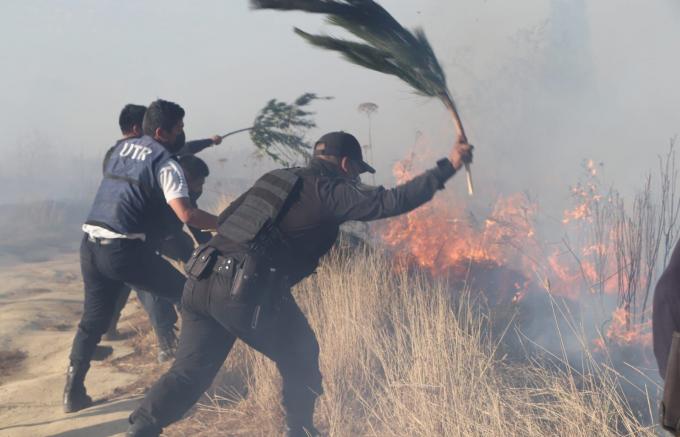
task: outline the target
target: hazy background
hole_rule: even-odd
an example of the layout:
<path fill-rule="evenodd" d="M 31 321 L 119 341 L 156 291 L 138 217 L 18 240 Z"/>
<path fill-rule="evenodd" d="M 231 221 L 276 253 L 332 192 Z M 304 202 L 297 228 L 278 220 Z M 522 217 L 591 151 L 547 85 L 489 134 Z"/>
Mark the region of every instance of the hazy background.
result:
<path fill-rule="evenodd" d="M 121 107 L 130 102 L 146 104 L 159 97 L 179 102 L 187 111 L 185 122 L 189 140 L 248 126 L 257 112 L 270 97 L 289 101 L 306 91 L 333 96 L 334 100 L 314 103 L 318 129 L 310 133 L 310 141 L 329 130 L 350 130 L 366 143 L 367 122 L 356 106 L 367 101 L 380 105 L 374 120 L 374 151 L 379 183 L 392 184 L 391 165 L 408 154 L 419 134 L 431 148 L 432 162 L 447 153 L 454 134 L 448 115 L 438 102 L 416 96 L 398 80 L 351 65 L 335 54 L 312 48 L 291 32 L 294 25 L 312 32 L 340 32 L 324 24 L 320 16 L 249 10 L 247 1 L 52 1 L 3 0 L 0 4 L 0 187 L 0 204 L 47 199 L 70 199 L 90 201 L 99 179 L 100 163 L 104 152 L 119 136 L 117 118 Z M 477 146 L 474 172 L 479 191 L 475 202 L 492 202 L 496 194 L 528 189 L 549 207 L 559 208 L 568 197 L 568 186 L 578 179 L 584 157 L 603 162 L 607 178 L 625 192 L 639 186 L 644 172 L 655 166 L 657 155 L 666 152 L 669 140 L 680 130 L 680 3 L 676 0 L 526 0 L 511 2 L 504 0 L 385 0 L 380 3 L 407 27 L 423 26 L 447 73 L 471 142 Z M 210 191 L 230 191 L 229 180 L 251 181 L 270 164 L 254 159 L 248 135 L 230 138 L 220 146 L 201 154 L 211 165 Z M 462 177 L 448 190 L 464 193 Z"/>

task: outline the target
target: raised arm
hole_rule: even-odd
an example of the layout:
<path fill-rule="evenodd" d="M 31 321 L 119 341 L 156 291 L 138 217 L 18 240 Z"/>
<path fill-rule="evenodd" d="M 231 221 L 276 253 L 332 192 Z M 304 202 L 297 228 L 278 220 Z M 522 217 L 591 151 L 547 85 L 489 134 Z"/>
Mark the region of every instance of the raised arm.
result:
<path fill-rule="evenodd" d="M 368 187 L 358 184 L 346 179 L 335 180 L 320 186 L 320 196 L 326 203 L 327 208 L 338 222 L 343 222 L 351 220 L 364 221 L 375 220 L 395 216 L 412 210 L 432 199 L 437 190 L 443 189 L 446 181 L 452 177 L 465 162 L 470 162 L 472 158 L 472 146 L 462 143 L 455 145 L 450 157 L 437 161 L 437 166 L 403 184 L 391 189 L 385 189 L 381 187 Z"/>
<path fill-rule="evenodd" d="M 209 147 L 213 145 L 219 145 L 223 139 L 218 135 L 213 136 L 213 137 L 205 139 L 189 141 L 185 143 L 185 144 L 177 153 L 178 156 L 190 155 L 194 155 Z"/>

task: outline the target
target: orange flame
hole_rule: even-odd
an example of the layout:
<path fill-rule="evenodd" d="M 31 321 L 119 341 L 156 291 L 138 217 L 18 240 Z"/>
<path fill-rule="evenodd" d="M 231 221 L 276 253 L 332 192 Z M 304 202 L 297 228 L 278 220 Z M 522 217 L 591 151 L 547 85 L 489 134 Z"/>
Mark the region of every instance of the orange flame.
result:
<path fill-rule="evenodd" d="M 613 344 L 620 348 L 635 348 L 644 351 L 651 348 L 652 341 L 651 324 L 651 320 L 648 320 L 643 323 L 632 323 L 630 312 L 622 307 L 618 307 L 613 311 L 611 320 L 607 329 L 604 335 L 606 341 L 602 338 L 595 339 L 593 342 L 597 350 L 605 350 L 608 344 Z"/>
<path fill-rule="evenodd" d="M 453 275 L 460 278 L 469 273 L 472 263 L 508 268 L 520 273 L 525 279 L 524 284 L 514 283 L 506 288 L 514 294 L 509 302 L 520 303 L 530 290 L 539 288 L 537 283 L 554 295 L 574 299 L 582 299 L 599 292 L 616 295 L 621 284 L 617 281 L 614 250 L 611 238 L 596 242 L 585 239 L 583 244 L 564 249 L 565 244 L 558 246 L 540 239 L 536 226 L 539 207 L 524 195 L 516 194 L 500 196 L 485 217 L 479 218 L 468 211 L 461 199 L 451 200 L 451 192 L 443 192 L 427 204 L 407 214 L 388 221 L 381 230 L 381 240 L 397 253 L 404 254 L 419 266 L 437 275 Z M 572 195 L 576 202 L 574 207 L 564 212 L 562 224 L 576 230 L 593 222 L 596 208 L 607 200 L 600 192 L 597 180 L 597 166 L 591 159 L 585 166 L 589 180 L 572 188 Z M 606 336 L 610 341 L 624 345 L 638 344 L 647 345 L 651 340 L 648 324 L 632 325 L 626 312 L 620 307 L 614 311 Z M 416 155 L 412 153 L 408 158 L 395 164 L 394 171 L 397 181 L 403 183 L 412 177 Z"/>

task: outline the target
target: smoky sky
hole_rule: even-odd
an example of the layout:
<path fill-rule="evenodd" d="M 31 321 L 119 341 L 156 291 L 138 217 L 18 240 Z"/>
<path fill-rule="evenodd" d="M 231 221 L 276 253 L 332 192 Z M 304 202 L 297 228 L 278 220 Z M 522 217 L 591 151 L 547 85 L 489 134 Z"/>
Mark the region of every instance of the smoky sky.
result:
<path fill-rule="evenodd" d="M 449 117 L 439 102 L 417 96 L 396 79 L 351 65 L 335 54 L 310 47 L 291 32 L 294 25 L 313 32 L 343 33 L 323 23 L 322 16 L 250 10 L 246 1 L 5 1 L 0 6 L 0 132 L 2 203 L 28 199 L 90 196 L 97 186 L 99 163 L 105 150 L 118 138 L 117 114 L 127 102 L 146 104 L 157 98 L 173 100 L 185 107 L 187 138 L 200 138 L 247 126 L 270 97 L 288 101 L 307 91 L 336 98 L 315 103 L 317 128 L 308 134 L 311 141 L 326 131 L 341 129 L 355 133 L 364 144 L 367 140 L 367 118 L 356 109 L 363 102 L 375 102 L 380 108 L 372 118 L 375 162 L 379 183 L 392 184 L 391 169 L 395 161 L 407 155 L 419 136 L 425 138 L 432 161 L 446 155 L 454 136 Z M 423 26 L 444 68 L 472 143 L 477 146 L 474 173 L 480 197 L 489 199 L 497 194 L 529 189 L 550 200 L 567 198 L 569 185 L 577 181 L 582 160 L 588 157 L 604 164 L 605 176 L 624 191 L 635 189 L 680 128 L 680 87 L 677 80 L 680 63 L 680 7 L 676 0 L 636 1 L 610 0 L 524 0 L 520 2 L 467 0 L 381 1 L 407 27 Z M 233 178 L 252 180 L 258 172 L 272 165 L 252 159 L 249 138 L 243 135 L 203 154 L 211 166 L 215 180 Z M 463 194 L 463 179 L 454 182 L 450 190 Z M 212 190 L 230 190 L 223 183 Z"/>

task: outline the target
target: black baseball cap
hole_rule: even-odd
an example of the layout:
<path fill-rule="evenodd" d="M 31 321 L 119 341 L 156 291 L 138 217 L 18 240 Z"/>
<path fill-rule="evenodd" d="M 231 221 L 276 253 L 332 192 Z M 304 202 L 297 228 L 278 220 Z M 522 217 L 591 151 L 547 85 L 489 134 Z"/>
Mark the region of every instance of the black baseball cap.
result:
<path fill-rule="evenodd" d="M 368 164 L 363 160 L 362 149 L 357 139 L 351 134 L 341 131 L 326 133 L 315 144 L 314 151 L 314 155 L 323 155 L 341 157 L 347 157 L 358 163 L 362 168 L 361 173 L 366 172 L 375 173 L 375 169 Z"/>

